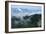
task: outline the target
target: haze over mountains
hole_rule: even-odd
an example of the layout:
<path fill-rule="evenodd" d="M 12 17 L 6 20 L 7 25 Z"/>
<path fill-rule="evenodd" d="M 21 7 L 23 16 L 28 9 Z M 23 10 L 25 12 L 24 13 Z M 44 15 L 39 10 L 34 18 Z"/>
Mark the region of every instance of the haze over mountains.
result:
<path fill-rule="evenodd" d="M 28 15 L 24 16 L 22 17 L 24 18 L 19 17 L 21 18 L 13 16 L 12 19 L 12 28 L 26 28 L 30 27 L 28 28 L 33 27 L 41 27 L 41 14 L 33 14 L 35 15 L 26 16 Z"/>
<path fill-rule="evenodd" d="M 37 27 L 41 27 L 41 13 L 42 15 L 41 11 L 41 7 L 39 6 L 15 6 L 13 5 L 11 9 L 12 9 L 11 12 L 11 18 L 12 24 L 12 28 L 24 28 Z"/>
<path fill-rule="evenodd" d="M 23 5 L 25 6 L 16 5 L 15 7 L 13 4 L 11 10 L 12 10 L 11 14 L 12 12 L 12 16 L 18 16 L 21 15 L 19 16 L 28 15 L 37 14 L 41 14 L 41 6 L 27 6 Z"/>

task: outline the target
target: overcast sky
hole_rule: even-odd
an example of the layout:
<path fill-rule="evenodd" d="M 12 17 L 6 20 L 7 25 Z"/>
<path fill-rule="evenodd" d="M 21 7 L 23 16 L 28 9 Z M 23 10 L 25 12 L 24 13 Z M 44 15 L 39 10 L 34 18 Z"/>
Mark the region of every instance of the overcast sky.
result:
<path fill-rule="evenodd" d="M 41 14 L 42 13 L 41 10 L 41 6 L 30 6 L 22 5 L 24 6 L 20 5 L 11 5 L 11 15 L 14 16 L 21 16 L 28 15 L 37 14 Z"/>

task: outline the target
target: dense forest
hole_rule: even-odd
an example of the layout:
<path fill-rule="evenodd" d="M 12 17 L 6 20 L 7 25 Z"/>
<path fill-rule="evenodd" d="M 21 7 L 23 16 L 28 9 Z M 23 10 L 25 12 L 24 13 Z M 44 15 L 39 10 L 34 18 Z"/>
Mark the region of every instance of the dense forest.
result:
<path fill-rule="evenodd" d="M 11 26 L 12 24 L 12 28 L 26 28 L 37 27 L 41 27 L 41 14 L 33 14 L 35 15 L 30 15 L 29 17 L 28 15 L 21 17 L 23 18 L 20 17 L 12 16 L 11 21 L 12 21 Z"/>

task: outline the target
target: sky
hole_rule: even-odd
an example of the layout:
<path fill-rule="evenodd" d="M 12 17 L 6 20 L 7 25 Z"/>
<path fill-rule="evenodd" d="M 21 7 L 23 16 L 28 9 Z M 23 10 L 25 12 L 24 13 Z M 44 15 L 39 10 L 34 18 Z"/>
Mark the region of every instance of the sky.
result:
<path fill-rule="evenodd" d="M 27 15 L 37 14 L 41 14 L 42 13 L 41 10 L 41 6 L 33 6 L 21 5 L 11 5 L 11 15 L 14 16 L 22 16 L 20 17 Z"/>

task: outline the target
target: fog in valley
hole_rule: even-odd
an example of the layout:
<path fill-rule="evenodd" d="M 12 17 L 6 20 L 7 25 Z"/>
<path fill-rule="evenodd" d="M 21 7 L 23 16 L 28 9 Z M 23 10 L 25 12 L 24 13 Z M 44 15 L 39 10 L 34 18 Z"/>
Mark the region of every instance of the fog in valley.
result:
<path fill-rule="evenodd" d="M 41 11 L 41 7 L 39 6 L 15 6 L 13 5 L 11 9 L 11 24 L 12 28 L 28 28 L 37 27 L 41 27 L 41 15 L 42 17 L 41 13 L 42 15 Z"/>

